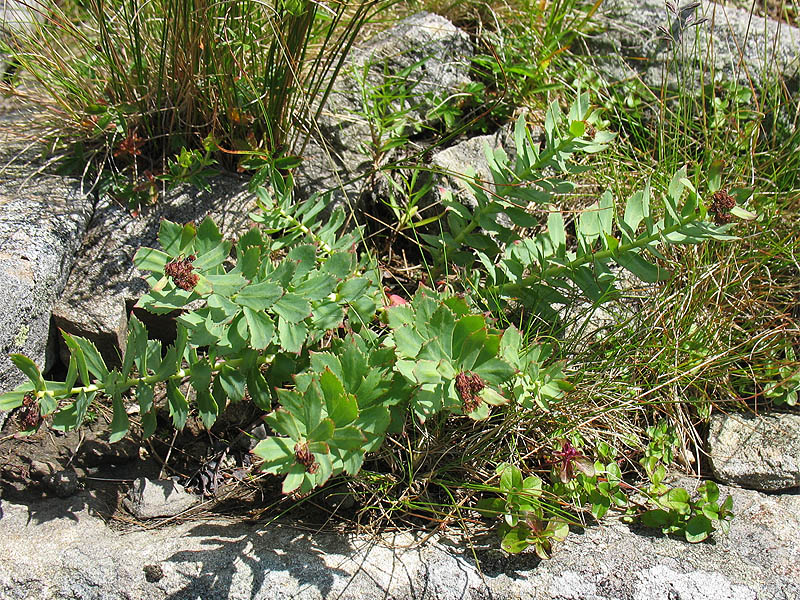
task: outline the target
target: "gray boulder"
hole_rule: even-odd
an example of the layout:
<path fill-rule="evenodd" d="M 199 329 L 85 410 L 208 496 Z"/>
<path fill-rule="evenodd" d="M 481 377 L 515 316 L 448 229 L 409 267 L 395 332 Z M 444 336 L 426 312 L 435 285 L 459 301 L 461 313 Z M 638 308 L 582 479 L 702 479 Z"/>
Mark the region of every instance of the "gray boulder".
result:
<path fill-rule="evenodd" d="M 301 530 L 277 523 L 261 526 L 226 520 L 181 523 L 144 531 L 115 532 L 93 513 L 96 503 L 86 494 L 27 506 L 3 502 L 2 511 L 3 542 L 0 546 L 0 596 L 9 600 L 86 598 L 95 600 L 140 599 L 202 599 L 263 600 L 273 598 L 363 600 L 464 600 L 481 598 L 543 600 L 710 600 L 793 600 L 800 595 L 799 553 L 796 538 L 800 525 L 800 496 L 767 496 L 754 491 L 723 487 L 721 493 L 734 495 L 735 517 L 729 535 L 715 534 L 711 542 L 693 545 L 646 531 L 638 533 L 615 521 L 570 535 L 550 561 L 540 562 L 532 552 L 510 557 L 499 551 L 497 537 L 473 538 L 469 544 L 445 537 L 424 538 L 407 532 L 373 537 Z"/>
<path fill-rule="evenodd" d="M 91 217 L 93 207 L 91 199 L 84 194 L 78 182 L 62 177 L 40 174 L 33 177 L 35 167 L 28 170 L 28 178 L 19 178 L 18 166 L 14 166 L 0 173 L 0 306 L 0 392 L 8 391 L 27 379 L 10 361 L 9 353 L 22 353 L 34 360 L 41 369 L 47 369 L 54 356 L 47 357 L 51 309 L 65 285 L 82 238 Z M 7 139 L 9 144 L 19 146 L 19 139 Z"/>
<path fill-rule="evenodd" d="M 738 414 L 714 414 L 711 420 L 708 436 L 708 447 L 710 464 L 717 481 L 764 491 L 786 490 L 800 486 L 800 415 L 793 414 L 744 415 Z"/>
<path fill-rule="evenodd" d="M 450 147 L 434 153 L 431 157 L 431 166 L 437 170 L 437 184 L 453 194 L 454 198 L 471 208 L 475 208 L 476 204 L 468 184 L 467 170 L 472 169 L 479 184 L 492 188 L 492 179 L 485 153 L 485 147 L 495 150 L 502 149 L 513 158 L 514 144 L 510 127 L 505 127 L 493 134 L 478 136 L 462 141 Z M 542 136 L 542 132 L 538 130 L 533 133 L 535 141 Z M 441 196 L 441 191 L 437 187 L 436 194 Z"/>
<path fill-rule="evenodd" d="M 246 191 L 246 183 L 242 178 L 223 176 L 210 181 L 210 191 L 178 189 L 134 217 L 127 208 L 113 201 L 103 200 L 97 208 L 66 287 L 53 312 L 54 325 L 68 333 L 86 337 L 95 343 L 109 365 L 118 365 L 125 345 L 129 312 L 140 296 L 147 291 L 147 286 L 132 259 L 139 247 L 159 247 L 157 237 L 161 219 L 168 219 L 182 224 L 191 221 L 198 223 L 209 214 L 214 219 L 224 236 L 231 238 L 244 233 L 252 224 L 248 215 L 255 207 L 255 198 Z M 168 320 L 153 318 L 148 324 L 154 327 L 153 336 L 169 341 L 174 332 Z M 67 359 L 67 351 L 60 337 L 62 360 Z M 144 321 L 149 316 L 143 313 L 139 315 Z"/>
<path fill-rule="evenodd" d="M 434 106 L 437 97 L 442 98 L 457 91 L 470 82 L 469 73 L 472 50 L 469 37 L 445 18 L 431 13 L 421 12 L 407 18 L 365 43 L 355 47 L 343 68 L 320 117 L 316 134 L 302 152 L 306 160 L 297 172 L 297 188 L 301 196 L 306 197 L 315 192 L 333 190 L 336 201 L 354 205 L 365 186 L 364 177 L 385 162 L 390 156 L 376 157 L 370 153 L 370 142 L 374 141 L 375 119 L 381 118 L 381 110 L 386 114 L 407 112 L 407 121 L 398 133 L 413 134 L 413 128 L 428 123 L 427 112 Z M 377 105 L 387 93 L 399 95 L 395 101 L 381 109 Z M 389 141 L 386 135 L 381 141 Z"/>
<path fill-rule="evenodd" d="M 189 493 L 179 484 L 171 480 L 151 480 L 143 477 L 135 480 L 133 486 L 124 500 L 124 505 L 137 518 L 144 519 L 175 516 L 187 510 L 199 502 L 199 497 Z"/>
<path fill-rule="evenodd" d="M 671 88 L 697 89 L 702 72 L 705 83 L 710 83 L 712 72 L 716 81 L 732 81 L 748 87 L 753 83 L 756 87 L 771 80 L 775 76 L 781 76 L 789 89 L 797 90 L 800 65 L 800 30 L 784 23 L 751 15 L 750 11 L 705 0 L 696 11 L 681 10 L 677 17 L 668 11 L 663 0 L 605 0 L 597 14 L 603 32 L 590 36 L 586 42 L 587 57 L 610 82 L 639 78 L 650 87 L 659 87 L 665 82 Z M 658 29 L 660 25 L 668 31 L 667 40 Z M 709 20 L 696 26 L 690 25 L 703 18 Z"/>

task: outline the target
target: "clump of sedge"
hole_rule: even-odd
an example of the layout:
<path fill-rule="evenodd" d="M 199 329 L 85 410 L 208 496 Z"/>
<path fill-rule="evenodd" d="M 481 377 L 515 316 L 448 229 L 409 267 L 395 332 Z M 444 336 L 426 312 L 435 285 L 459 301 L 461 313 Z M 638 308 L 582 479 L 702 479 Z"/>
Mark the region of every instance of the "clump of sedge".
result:
<path fill-rule="evenodd" d="M 192 272 L 194 268 L 192 264 L 196 257 L 195 255 L 191 255 L 183 259 L 177 259 L 170 262 L 165 265 L 164 270 L 165 274 L 171 278 L 176 286 L 187 291 L 192 291 L 197 284 L 199 279 L 198 275 Z"/>
<path fill-rule="evenodd" d="M 714 222 L 718 225 L 729 224 L 732 220 L 731 210 L 736 206 L 736 199 L 728 193 L 726 189 L 721 189 L 713 194 L 711 204 L 708 210 L 714 217 Z"/>
<path fill-rule="evenodd" d="M 480 405 L 482 400 L 479 394 L 486 387 L 485 383 L 479 375 L 473 372 L 461 372 L 456 375 L 455 382 L 456 389 L 462 401 L 463 409 L 463 413 L 468 414 L 474 412 Z"/>

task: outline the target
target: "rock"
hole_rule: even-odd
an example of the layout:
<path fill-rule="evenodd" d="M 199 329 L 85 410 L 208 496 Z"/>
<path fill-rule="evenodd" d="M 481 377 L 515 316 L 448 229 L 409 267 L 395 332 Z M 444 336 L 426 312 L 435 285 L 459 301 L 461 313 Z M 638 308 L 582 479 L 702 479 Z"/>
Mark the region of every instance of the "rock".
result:
<path fill-rule="evenodd" d="M 86 495 L 27 506 L 3 502 L 3 542 L 0 546 L 0 596 L 9 600 L 91 598 L 95 600 L 185 598 L 262 600 L 274 598 L 364 600 L 468 600 L 477 598 L 543 600 L 710 600 L 793 600 L 800 596 L 797 533 L 800 528 L 800 495 L 764 495 L 754 491 L 722 487 L 721 494 L 733 494 L 735 515 L 729 535 L 715 534 L 711 542 L 696 544 L 647 532 L 641 536 L 617 521 L 570 535 L 550 561 L 539 561 L 532 552 L 512 557 L 498 551 L 498 538 L 473 539 L 471 544 L 436 536 L 425 542 L 409 533 L 388 534 L 380 538 L 300 530 L 278 522 L 262 526 L 221 520 L 178 523 L 144 531 L 115 532 L 91 511 L 93 501 Z"/>
<path fill-rule="evenodd" d="M 133 486 L 128 495 L 123 501 L 126 508 L 135 516 L 141 519 L 174 516 L 187 510 L 199 502 L 199 498 L 185 491 L 183 486 L 171 480 L 152 480 L 145 478 L 139 478 L 134 481 Z"/>
<path fill-rule="evenodd" d="M 267 429 L 264 423 L 260 423 L 249 430 L 250 431 L 241 438 L 240 447 L 246 451 L 251 451 L 261 441 L 268 437 Z"/>
<path fill-rule="evenodd" d="M 454 198 L 469 207 L 475 209 L 476 203 L 467 182 L 467 170 L 474 169 L 474 175 L 481 185 L 492 186 L 492 179 L 485 153 L 486 145 L 493 150 L 501 148 L 513 158 L 514 144 L 510 127 L 505 127 L 494 134 L 478 136 L 465 140 L 448 148 L 434 153 L 431 157 L 431 166 L 437 169 L 437 183 L 452 193 Z M 533 132 L 534 141 L 540 140 L 542 134 L 541 129 Z M 437 189 L 435 195 L 441 198 L 441 190 Z"/>
<path fill-rule="evenodd" d="M 30 478 L 37 481 L 42 480 L 56 472 L 59 468 L 53 463 L 36 460 L 32 460 L 30 466 Z"/>
<path fill-rule="evenodd" d="M 709 461 L 714 474 L 719 482 L 765 491 L 785 490 L 800 487 L 800 414 L 732 415 L 714 414 L 711 420 L 708 436 Z"/>
<path fill-rule="evenodd" d="M 61 470 L 44 477 L 42 483 L 46 490 L 60 498 L 66 498 L 75 494 L 78 489 L 78 477 L 74 470 Z"/>
<path fill-rule="evenodd" d="M 391 28 L 382 32 L 367 43 L 356 47 L 349 58 L 341 80 L 332 95 L 331 104 L 336 107 L 341 96 L 349 96 L 347 104 L 351 104 L 360 100 L 362 88 L 358 78 L 363 78 L 368 88 L 378 88 L 394 77 L 401 77 L 407 93 L 404 104 L 411 107 L 421 118 L 437 102 L 428 95 L 445 96 L 470 83 L 469 73 L 472 50 L 468 35 L 443 17 L 429 12 L 419 12 L 404 19 Z"/>
<path fill-rule="evenodd" d="M 309 197 L 312 193 L 333 190 L 335 202 L 351 206 L 360 197 L 364 184 L 363 177 L 379 165 L 364 144 L 373 139 L 368 116 L 379 117 L 378 112 L 409 111 L 408 125 L 418 127 L 428 122 L 426 114 L 435 104 L 434 96 L 446 96 L 455 92 L 470 82 L 469 73 L 472 50 L 469 37 L 446 19 L 433 13 L 422 12 L 411 16 L 367 42 L 355 47 L 342 69 L 318 122 L 320 136 L 312 139 L 303 152 L 305 160 L 296 173 L 297 189 L 301 197 Z M 376 99 L 389 94 L 400 94 L 403 86 L 406 92 L 389 106 L 381 108 L 369 103 L 365 107 L 363 90 L 374 90 Z M 400 75 L 405 69 L 412 69 L 406 77 Z M 380 90 L 388 84 L 394 88 Z"/>
<path fill-rule="evenodd" d="M 54 325 L 68 333 L 83 336 L 95 343 L 109 366 L 119 365 L 126 341 L 128 317 L 131 307 L 147 289 L 141 273 L 133 266 L 133 257 L 140 247 L 159 247 L 157 237 L 161 219 L 168 219 L 179 223 L 200 222 L 208 215 L 213 217 L 225 237 L 230 238 L 242 234 L 252 225 L 247 214 L 255 208 L 254 197 L 246 191 L 246 183 L 242 177 L 222 176 L 210 181 L 210 191 L 180 189 L 168 194 L 155 205 L 142 211 L 141 216 L 135 217 L 124 207 L 113 201 L 104 201 L 99 204 L 64 292 L 53 311 Z M 143 320 L 152 319 L 146 324 L 154 337 L 170 342 L 175 334 L 175 328 L 168 317 L 158 317 L 142 311 L 136 315 Z M 62 362 L 68 360 L 67 348 L 60 339 Z"/>
<path fill-rule="evenodd" d="M 800 30 L 784 23 L 752 15 L 750 11 L 707 1 L 703 2 L 694 14 L 687 10 L 679 20 L 669 13 L 663 0 L 605 0 L 597 14 L 603 33 L 590 36 L 585 46 L 588 51 L 586 56 L 609 81 L 616 82 L 640 77 L 646 85 L 657 88 L 661 86 L 665 76 L 668 87 L 698 89 L 701 67 L 705 74 L 704 82 L 709 84 L 712 71 L 716 81 L 732 81 L 749 88 L 752 83 L 757 88 L 778 74 L 790 90 L 797 90 L 799 77 L 797 56 L 800 51 Z M 684 58 L 691 65 L 688 71 L 679 68 L 675 56 Z M 674 41 L 670 44 L 658 29 L 659 24 L 668 30 Z M 688 24 L 706 17 L 707 22 L 684 29 Z M 688 80 L 681 83 L 679 73 Z"/>
<path fill-rule="evenodd" d="M 417 207 L 423 218 L 433 216 L 433 211 L 428 208 L 438 206 L 445 192 L 451 193 L 453 198 L 473 210 L 478 206 L 468 183 L 468 171 L 472 170 L 479 184 L 490 189 L 495 189 L 485 152 L 487 145 L 491 150 L 503 149 L 513 162 L 516 153 L 513 135 L 513 123 L 503 127 L 493 134 L 472 137 L 431 155 L 430 164 L 435 170 L 434 185 L 428 199 L 422 201 Z M 543 142 L 543 131 L 537 127 L 530 132 L 535 144 Z M 507 227 L 513 227 L 513 223 L 502 213 L 498 217 L 499 223 Z M 432 231 L 438 232 L 445 222 L 437 223 L 432 226 Z"/>
<path fill-rule="evenodd" d="M 0 305 L 4 308 L 0 314 L 0 392 L 8 391 L 28 379 L 10 362 L 9 353 L 21 353 L 31 358 L 42 369 L 46 370 L 54 360 L 47 355 L 51 310 L 65 284 L 93 210 L 91 199 L 82 193 L 79 183 L 71 179 L 36 172 L 36 167 L 25 169 L 15 165 L 0 175 L 0 292 Z M 5 132 L 3 142 L 14 148 L 25 143 Z M 27 174 L 19 178 L 20 172 Z"/>

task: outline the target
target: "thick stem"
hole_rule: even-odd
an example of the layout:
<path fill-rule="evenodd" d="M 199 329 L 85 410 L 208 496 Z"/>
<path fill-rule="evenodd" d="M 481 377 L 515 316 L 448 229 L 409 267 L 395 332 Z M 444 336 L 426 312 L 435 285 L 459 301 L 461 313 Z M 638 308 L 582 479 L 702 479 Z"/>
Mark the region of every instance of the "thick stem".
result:
<path fill-rule="evenodd" d="M 123 384 L 124 388 L 129 389 L 140 384 L 153 384 L 175 379 L 182 379 L 190 375 L 190 369 L 180 369 L 166 378 L 155 375 L 150 375 L 132 378 L 127 379 Z M 90 385 L 74 387 L 70 389 L 68 393 L 58 389 L 38 391 L 36 395 L 39 399 L 45 396 L 55 397 L 56 395 L 70 397 L 80 394 L 81 392 L 88 393 L 100 392 L 104 391 L 106 386 L 100 383 L 90 384 Z M 240 366 L 243 360 L 241 357 L 217 362 L 214 366 L 212 370 L 217 372 L 223 365 L 228 365 L 233 367 Z M 275 355 L 266 355 L 259 358 L 259 364 L 262 365 L 272 360 Z"/>

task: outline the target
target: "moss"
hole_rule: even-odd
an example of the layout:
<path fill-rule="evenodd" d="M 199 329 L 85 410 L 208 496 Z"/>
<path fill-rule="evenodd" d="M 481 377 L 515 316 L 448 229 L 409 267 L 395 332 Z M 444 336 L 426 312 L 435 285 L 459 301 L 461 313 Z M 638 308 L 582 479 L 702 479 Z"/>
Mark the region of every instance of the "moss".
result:
<path fill-rule="evenodd" d="M 30 330 L 30 327 L 27 325 L 22 325 L 19 330 L 14 340 L 14 345 L 21 348 L 25 343 L 27 341 Z"/>

